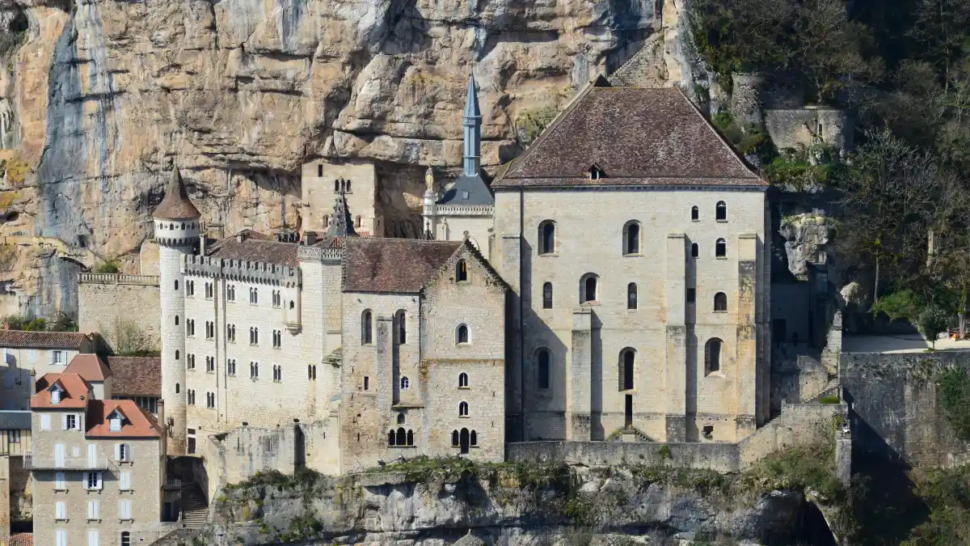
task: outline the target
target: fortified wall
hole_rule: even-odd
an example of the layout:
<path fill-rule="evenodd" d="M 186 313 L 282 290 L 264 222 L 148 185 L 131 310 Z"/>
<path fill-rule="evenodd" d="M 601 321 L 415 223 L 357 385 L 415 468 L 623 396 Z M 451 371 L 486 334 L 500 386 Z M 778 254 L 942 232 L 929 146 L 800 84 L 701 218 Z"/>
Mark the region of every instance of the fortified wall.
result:
<path fill-rule="evenodd" d="M 78 277 L 78 292 L 79 306 L 78 321 L 79 331 L 83 333 L 100 333 L 107 344 L 115 351 L 126 349 L 118 344 L 131 343 L 118 338 L 133 335 L 136 330 L 146 347 L 157 350 L 160 346 L 161 311 L 159 285 L 159 277 L 142 275 L 104 274 L 82 273 Z"/>
<path fill-rule="evenodd" d="M 907 463 L 914 466 L 953 466 L 970 460 L 970 452 L 966 443 L 959 440 L 950 425 L 939 397 L 939 382 L 946 371 L 958 367 L 970 369 L 970 352 L 896 353 L 846 353 L 841 356 L 841 381 L 844 391 L 844 398 L 851 408 L 849 413 L 853 428 L 856 454 L 876 457 L 884 460 Z"/>

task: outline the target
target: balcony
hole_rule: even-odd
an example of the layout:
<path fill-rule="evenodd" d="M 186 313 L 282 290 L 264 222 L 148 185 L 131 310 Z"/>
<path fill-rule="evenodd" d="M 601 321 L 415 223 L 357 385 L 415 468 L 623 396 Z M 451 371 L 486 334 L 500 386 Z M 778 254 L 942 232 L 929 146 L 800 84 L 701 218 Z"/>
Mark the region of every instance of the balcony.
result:
<path fill-rule="evenodd" d="M 24 453 L 24 468 L 30 470 L 108 470 L 108 462 L 106 458 L 67 457 L 56 459 L 54 457 L 49 457 L 33 456 L 31 452 Z"/>

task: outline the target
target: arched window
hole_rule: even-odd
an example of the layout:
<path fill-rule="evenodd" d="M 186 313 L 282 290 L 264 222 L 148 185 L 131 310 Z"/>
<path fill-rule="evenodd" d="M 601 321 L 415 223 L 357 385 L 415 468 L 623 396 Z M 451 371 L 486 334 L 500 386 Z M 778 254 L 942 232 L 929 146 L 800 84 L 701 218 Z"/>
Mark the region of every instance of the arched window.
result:
<path fill-rule="evenodd" d="M 176 279 L 174 282 L 174 288 L 176 291 L 179 290 L 179 281 Z"/>
<path fill-rule="evenodd" d="M 720 200 L 716 205 L 716 221 L 727 221 L 727 210 L 726 203 Z"/>
<path fill-rule="evenodd" d="M 178 326 L 179 324 L 179 316 L 177 315 L 175 315 L 174 320 L 175 325 Z"/>
<path fill-rule="evenodd" d="M 413 446 L 414 444 L 414 438 L 412 429 L 407 431 L 406 441 L 406 445 L 409 446 Z"/>
<path fill-rule="evenodd" d="M 623 241 L 623 255 L 636 255 L 640 254 L 640 233 L 641 235 L 640 223 L 636 221 L 630 221 L 624 226 Z"/>
<path fill-rule="evenodd" d="M 452 434 L 452 445 L 456 447 L 459 446 L 460 438 L 459 432 L 455 429 Z"/>
<path fill-rule="evenodd" d="M 465 260 L 459 260 L 456 265 L 456 277 L 455 275 L 456 282 L 464 282 L 468 280 L 467 265 Z"/>
<path fill-rule="evenodd" d="M 458 384 L 459 388 L 467 388 L 469 385 L 469 379 L 467 374 L 463 372 L 459 374 Z"/>
<path fill-rule="evenodd" d="M 627 308 L 630 310 L 635 310 L 638 308 L 637 293 L 637 285 L 634 283 L 629 283 L 627 293 Z"/>
<path fill-rule="evenodd" d="M 361 318 L 361 343 L 364 345 L 368 345 L 372 343 L 372 314 L 369 309 L 363 311 Z"/>
<path fill-rule="evenodd" d="M 180 391 L 180 384 L 178 383 L 176 383 L 175 388 L 175 392 L 177 395 Z"/>
<path fill-rule="evenodd" d="M 405 414 L 402 413 L 397 415 L 397 424 L 401 424 L 402 425 L 406 423 L 406 418 Z"/>
<path fill-rule="evenodd" d="M 636 351 L 631 348 L 624 348 L 620 354 L 620 375 L 619 380 L 620 386 L 620 390 L 631 390 L 635 388 L 635 369 Z"/>
<path fill-rule="evenodd" d="M 462 417 L 468 417 L 469 413 L 469 406 L 467 402 L 462 401 L 459 405 L 459 416 Z"/>
<path fill-rule="evenodd" d="M 469 432 L 467 428 L 463 428 L 460 432 L 459 439 L 460 452 L 463 454 L 467 454 L 469 452 L 470 440 Z"/>
<path fill-rule="evenodd" d="M 699 207 L 697 206 L 692 206 L 691 211 L 691 220 L 694 221 L 699 221 Z"/>
<path fill-rule="evenodd" d="M 334 180 L 334 191 L 335 193 L 339 193 L 340 189 L 340 181 L 338 180 Z M 322 166 L 318 169 L 322 172 Z"/>
<path fill-rule="evenodd" d="M 580 303 L 584 303 L 588 302 L 597 301 L 597 290 L 598 278 L 595 274 L 591 274 L 584 275 L 580 284 Z"/>
<path fill-rule="evenodd" d="M 408 390 L 410 386 L 409 378 L 405 376 L 406 377 L 401 377 L 400 382 L 400 389 L 403 390 Z"/>
<path fill-rule="evenodd" d="M 714 312 L 727 312 L 727 299 L 726 294 L 722 292 L 717 292 L 714 297 Z"/>
<path fill-rule="evenodd" d="M 724 239 L 718 239 L 716 242 L 716 249 L 715 253 L 717 258 L 722 258 L 726 257 L 726 243 Z"/>
<path fill-rule="evenodd" d="M 469 343 L 469 331 L 466 325 L 462 324 L 457 328 L 456 339 L 456 344 L 465 344 Z"/>
<path fill-rule="evenodd" d="M 720 371 L 720 360 L 722 341 L 717 338 L 712 338 L 705 344 L 705 368 L 706 374 Z"/>
<path fill-rule="evenodd" d="M 551 282 L 545 282 L 543 285 L 543 298 L 542 309 L 553 309 L 553 287 Z"/>
<path fill-rule="evenodd" d="M 397 429 L 396 438 L 396 445 L 401 446 L 407 445 L 407 438 L 405 429 L 402 427 Z"/>
<path fill-rule="evenodd" d="M 546 220 L 539 224 L 539 245 L 538 252 L 540 255 L 553 254 L 556 252 L 556 223 L 550 220 Z"/>
<path fill-rule="evenodd" d="M 548 349 L 543 348 L 538 350 L 536 356 L 537 364 L 538 386 L 539 389 L 550 389 L 550 353 Z"/>
<path fill-rule="evenodd" d="M 395 322 L 397 327 L 398 344 L 407 344 L 407 337 L 406 314 L 404 310 L 398 310 L 395 315 Z"/>
<path fill-rule="evenodd" d="M 699 245 L 696 243 L 692 243 L 691 246 L 691 255 L 694 259 L 699 257 Z"/>
<path fill-rule="evenodd" d="M 388 445 L 391 446 L 395 446 L 396 444 L 396 435 L 394 430 L 390 430 L 388 434 Z"/>
<path fill-rule="evenodd" d="M 175 352 L 175 360 L 180 360 L 180 352 L 181 351 L 177 350 Z"/>

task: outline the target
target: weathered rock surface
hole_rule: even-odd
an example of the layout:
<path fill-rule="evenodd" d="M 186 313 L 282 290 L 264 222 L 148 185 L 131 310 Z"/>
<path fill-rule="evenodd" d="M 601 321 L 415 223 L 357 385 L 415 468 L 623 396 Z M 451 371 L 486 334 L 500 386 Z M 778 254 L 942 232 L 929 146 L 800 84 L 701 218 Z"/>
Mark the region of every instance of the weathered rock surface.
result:
<path fill-rule="evenodd" d="M 803 493 L 777 491 L 740 498 L 726 498 L 713 483 L 671 483 L 622 469 L 581 469 L 558 480 L 530 483 L 528 476 L 500 472 L 482 478 L 467 474 L 448 480 L 408 477 L 398 474 L 371 474 L 337 480 L 320 477 L 314 484 L 307 481 L 265 484 L 230 490 L 213 505 L 214 523 L 204 530 L 210 542 L 221 535 L 232 543 L 253 544 L 303 541 L 308 544 L 394 544 L 422 546 L 440 546 L 452 543 L 469 532 L 491 544 L 527 545 L 542 544 L 669 544 L 672 537 L 687 542 L 730 538 L 743 544 L 792 544 L 802 536 L 806 504 Z"/>
<path fill-rule="evenodd" d="M 517 124 L 531 113 L 558 109 L 596 74 L 615 69 L 660 27 L 661 17 L 673 25 L 663 36 L 669 47 L 655 71 L 681 81 L 682 1 L 599 2 L 591 0 L 543 0 L 522 3 L 509 0 L 273 0 L 209 0 L 122 2 L 103 0 L 0 0 L 0 35 L 16 36 L 7 49 L 0 44 L 0 148 L 11 150 L 32 169 L 22 182 L 6 180 L 0 190 L 17 194 L 6 208 L 18 218 L 0 225 L 0 235 L 15 233 L 56 238 L 106 257 L 121 256 L 125 270 L 135 269 L 137 251 L 148 236 L 149 212 L 160 199 L 166 171 L 177 162 L 206 221 L 224 223 L 228 232 L 248 227 L 263 230 L 300 225 L 300 165 L 310 158 L 372 158 L 385 170 L 428 164 L 447 168 L 459 165 L 463 93 L 469 72 L 476 72 L 483 111 L 484 164 L 490 169 L 520 151 Z M 407 203 L 400 195 L 384 196 L 382 202 Z M 408 184 L 394 184 L 393 192 L 408 191 Z"/>

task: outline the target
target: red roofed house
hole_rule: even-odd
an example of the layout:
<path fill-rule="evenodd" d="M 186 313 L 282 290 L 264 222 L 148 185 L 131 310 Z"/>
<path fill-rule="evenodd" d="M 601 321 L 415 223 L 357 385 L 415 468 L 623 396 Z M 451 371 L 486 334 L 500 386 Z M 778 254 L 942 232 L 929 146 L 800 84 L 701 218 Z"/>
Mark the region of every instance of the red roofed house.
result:
<path fill-rule="evenodd" d="M 96 355 L 80 355 L 75 357 L 62 373 L 46 373 L 36 383 L 36 392 L 31 398 L 33 449 L 25 458 L 25 467 L 32 471 L 34 484 L 33 499 L 34 536 L 38 543 L 58 546 L 85 543 L 89 546 L 131 544 L 142 539 L 154 539 L 177 524 L 162 522 L 164 516 L 178 513 L 177 499 L 165 498 L 165 430 L 158 420 L 131 400 L 111 400 L 112 372 Z"/>

